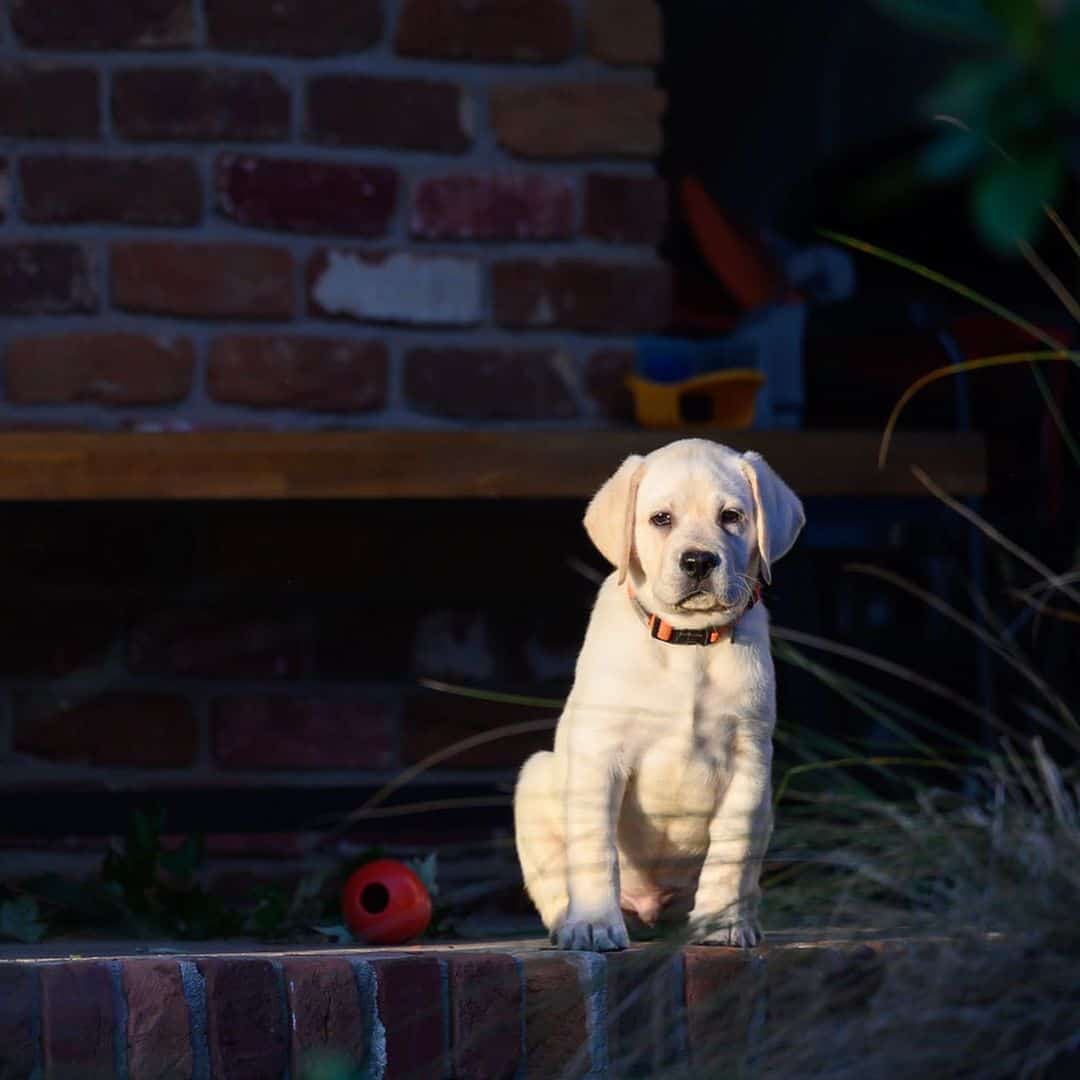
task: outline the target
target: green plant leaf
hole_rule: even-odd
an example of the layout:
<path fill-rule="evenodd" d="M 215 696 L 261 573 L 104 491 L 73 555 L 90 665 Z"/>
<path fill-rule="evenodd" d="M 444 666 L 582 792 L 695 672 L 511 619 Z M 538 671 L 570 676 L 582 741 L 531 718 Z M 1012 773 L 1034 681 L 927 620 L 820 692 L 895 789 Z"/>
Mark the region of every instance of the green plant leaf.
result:
<path fill-rule="evenodd" d="M 159 920 L 165 932 L 186 938 L 200 940 L 232 937 L 241 934 L 245 928 L 243 915 L 225 904 L 217 897 L 198 887 L 187 890 L 163 890 L 160 895 L 161 910 Z"/>
<path fill-rule="evenodd" d="M 94 878 L 78 881 L 63 878 L 56 874 L 45 874 L 34 877 L 26 883 L 27 891 L 49 910 L 49 922 L 68 926 L 82 927 L 89 926 L 116 928 L 129 925 L 132 915 L 123 898 L 123 891 L 118 885 Z"/>
<path fill-rule="evenodd" d="M 977 136 L 964 130 L 950 130 L 934 138 L 924 149 L 919 158 L 919 172 L 924 179 L 934 182 L 941 182 L 955 179 L 972 169 L 985 153 L 985 143 Z"/>
<path fill-rule="evenodd" d="M 268 937 L 278 935 L 288 929 L 289 898 L 282 888 L 274 886 L 264 886 L 256 889 L 255 893 L 257 900 L 256 906 L 248 917 L 246 925 L 251 932 L 259 936 Z"/>
<path fill-rule="evenodd" d="M 432 852 L 422 859 L 412 859 L 407 861 L 407 865 L 415 872 L 429 893 L 433 897 L 438 894 L 437 875 L 437 852 Z"/>
<path fill-rule="evenodd" d="M 935 36 L 987 44 L 991 43 L 1000 44 L 1005 38 L 1003 24 L 992 16 L 982 0 L 876 0 L 877 7 L 891 17 L 912 29 Z"/>
<path fill-rule="evenodd" d="M 14 899 L 0 902 L 0 938 L 10 938 L 25 944 L 34 944 L 43 939 L 47 932 L 44 924 L 41 920 L 37 902 L 32 896 L 24 895 Z"/>
<path fill-rule="evenodd" d="M 111 849 L 104 858 L 101 874 L 104 881 L 114 883 L 122 889 L 125 902 L 134 913 L 146 913 L 153 903 L 150 895 L 157 882 L 159 862 L 161 856 L 160 837 L 165 815 L 160 811 L 149 813 L 137 810 L 133 815 L 121 850 Z"/>
<path fill-rule="evenodd" d="M 985 133 L 989 139 L 1011 152 L 1024 147 L 1048 145 L 1058 137 L 1051 111 L 1044 97 L 1019 85 L 1008 89 L 995 103 L 993 111 L 985 122 Z"/>
<path fill-rule="evenodd" d="M 931 114 L 945 114 L 957 117 L 966 123 L 982 128 L 995 112 L 997 104 L 1023 73 L 1023 65 L 1016 60 L 996 57 L 989 60 L 976 60 L 956 63 L 949 74 L 926 98 L 925 109 Z"/>
<path fill-rule="evenodd" d="M 311 929 L 327 938 L 331 944 L 352 944 L 355 940 L 350 932 L 344 925 L 336 924 L 330 925 L 313 925 Z"/>
<path fill-rule="evenodd" d="M 202 864 L 204 856 L 205 842 L 201 835 L 187 837 L 181 847 L 174 851 L 162 853 L 160 857 L 160 865 L 163 870 L 172 875 L 181 883 L 190 882 L 196 871 Z"/>
<path fill-rule="evenodd" d="M 1045 19 L 1038 0 L 986 0 L 986 7 L 1001 24 L 1005 27 L 1010 44 L 1021 56 L 1031 57 L 1039 46 Z"/>
<path fill-rule="evenodd" d="M 977 228 L 984 241 L 994 250 L 1003 253 L 1014 253 L 1019 242 L 1032 242 L 1043 221 L 1043 206 L 1054 202 L 1061 188 L 1064 172 L 1058 153 L 1050 151 L 1023 157 L 1014 161 L 1000 160 L 983 169 L 976 179 L 972 195 L 972 207 Z"/>
<path fill-rule="evenodd" d="M 1080 4 L 1071 3 L 1047 40 L 1043 57 L 1042 72 L 1051 96 L 1058 104 L 1070 109 L 1080 108 Z"/>
<path fill-rule="evenodd" d="M 327 905 L 326 900 L 327 883 L 332 878 L 332 871 L 326 868 L 310 872 L 298 881 L 288 905 L 287 919 L 292 926 L 304 926 L 312 921 L 325 917 Z"/>

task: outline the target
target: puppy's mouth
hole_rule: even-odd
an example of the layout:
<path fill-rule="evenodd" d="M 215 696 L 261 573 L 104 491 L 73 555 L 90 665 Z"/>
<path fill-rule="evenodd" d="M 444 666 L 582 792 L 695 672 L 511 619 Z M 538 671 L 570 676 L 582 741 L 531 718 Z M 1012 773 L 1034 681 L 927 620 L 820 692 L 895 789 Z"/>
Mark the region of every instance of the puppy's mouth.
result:
<path fill-rule="evenodd" d="M 731 605 L 724 603 L 714 592 L 703 590 L 695 590 L 685 595 L 676 602 L 675 606 L 682 610 L 697 612 L 709 612 L 714 611 L 725 612 L 731 609 Z"/>

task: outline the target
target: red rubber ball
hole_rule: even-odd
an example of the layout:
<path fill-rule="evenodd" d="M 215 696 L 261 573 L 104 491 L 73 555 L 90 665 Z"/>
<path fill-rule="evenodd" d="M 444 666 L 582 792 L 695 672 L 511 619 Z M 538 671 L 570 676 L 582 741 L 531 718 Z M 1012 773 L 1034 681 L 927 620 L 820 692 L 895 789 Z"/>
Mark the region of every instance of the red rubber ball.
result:
<path fill-rule="evenodd" d="M 391 859 L 379 859 L 365 865 L 353 872 L 344 885 L 342 896 L 343 921 L 353 936 L 364 943 L 374 945 L 389 945 L 402 944 L 421 935 L 431 922 L 432 904 L 430 895 L 417 874 L 402 862 Z"/>

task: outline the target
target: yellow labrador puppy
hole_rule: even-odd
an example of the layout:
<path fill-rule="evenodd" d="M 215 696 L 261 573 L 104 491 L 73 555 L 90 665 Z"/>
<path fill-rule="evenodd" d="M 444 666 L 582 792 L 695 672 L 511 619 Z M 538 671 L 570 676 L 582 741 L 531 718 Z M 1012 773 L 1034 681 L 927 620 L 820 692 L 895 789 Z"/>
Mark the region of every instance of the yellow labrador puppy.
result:
<path fill-rule="evenodd" d="M 628 946 L 628 928 L 644 935 L 658 925 L 686 925 L 695 941 L 751 948 L 761 937 L 756 915 L 760 866 L 772 830 L 770 776 L 775 708 L 774 671 L 769 649 L 767 613 L 758 601 L 760 582 L 769 582 L 771 565 L 790 550 L 805 521 L 799 500 L 757 453 L 742 454 L 710 441 L 689 438 L 626 461 L 592 499 L 585 516 L 585 530 L 614 569 L 600 589 L 578 661 L 575 681 L 556 731 L 554 751 L 534 754 L 522 768 L 514 799 L 516 841 L 526 887 L 555 943 L 565 949 L 613 951 Z"/>

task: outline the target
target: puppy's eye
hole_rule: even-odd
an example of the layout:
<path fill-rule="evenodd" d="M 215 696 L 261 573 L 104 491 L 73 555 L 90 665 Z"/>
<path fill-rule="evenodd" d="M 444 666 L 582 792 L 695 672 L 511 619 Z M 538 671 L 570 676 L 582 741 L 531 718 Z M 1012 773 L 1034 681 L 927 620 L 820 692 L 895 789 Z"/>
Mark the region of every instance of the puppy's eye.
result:
<path fill-rule="evenodd" d="M 722 525 L 727 526 L 738 525 L 743 520 L 743 516 L 742 512 L 736 509 L 729 508 L 723 510 L 720 515 L 720 521 Z"/>
<path fill-rule="evenodd" d="M 657 512 L 652 515 L 649 520 L 652 525 L 661 528 L 670 526 L 672 521 L 670 512 Z"/>

